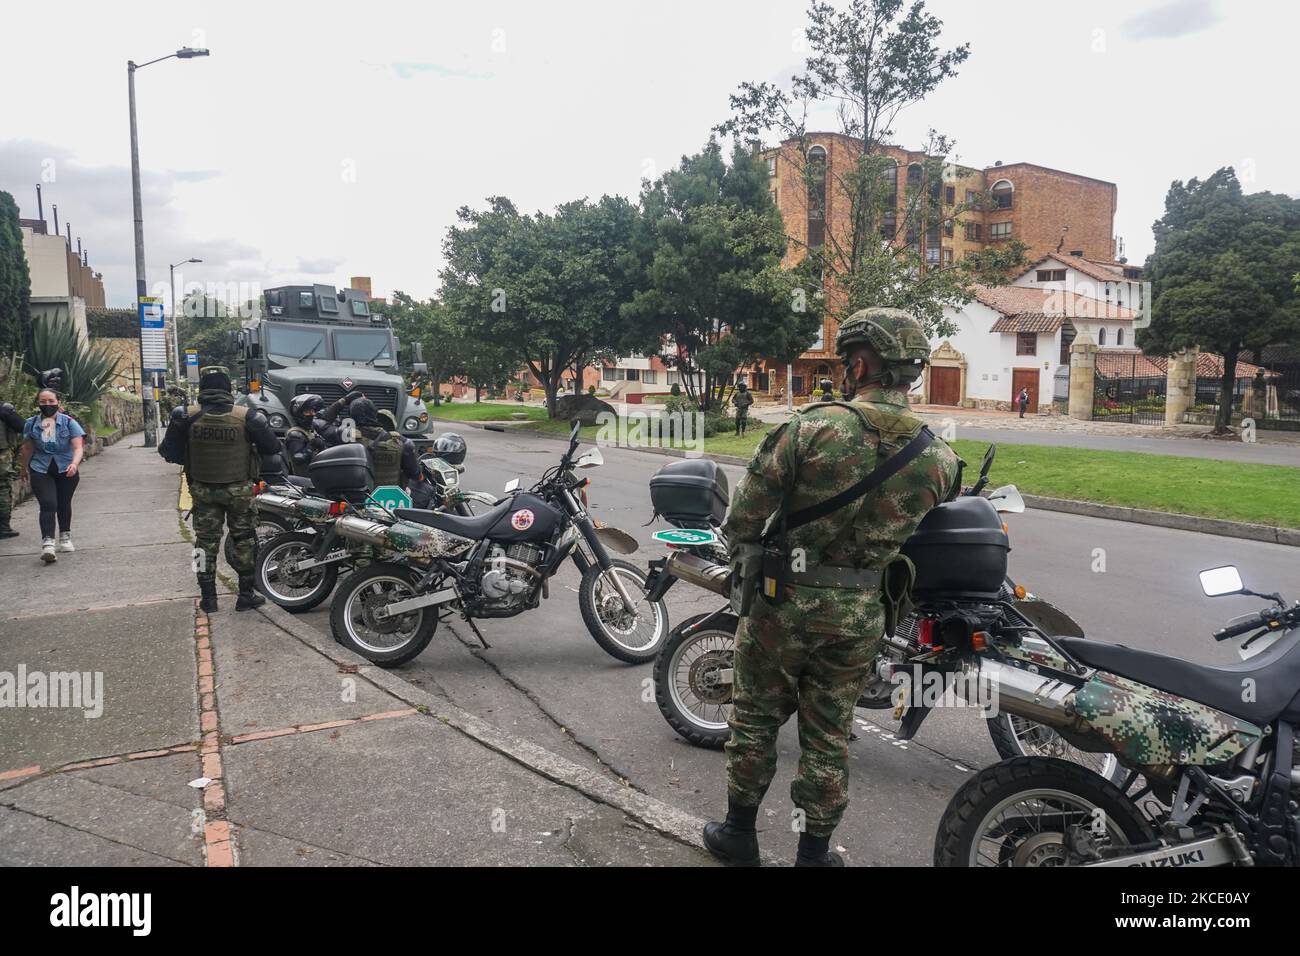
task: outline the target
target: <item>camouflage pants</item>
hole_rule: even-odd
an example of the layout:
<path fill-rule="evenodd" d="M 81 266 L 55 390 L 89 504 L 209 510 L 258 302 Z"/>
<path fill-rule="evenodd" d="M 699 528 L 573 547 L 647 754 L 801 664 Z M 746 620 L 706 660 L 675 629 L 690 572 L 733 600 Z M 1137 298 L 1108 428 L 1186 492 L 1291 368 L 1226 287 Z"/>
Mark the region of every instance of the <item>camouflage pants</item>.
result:
<path fill-rule="evenodd" d="M 753 614 L 743 619 L 737 637 L 734 668 L 732 734 L 726 746 L 729 797 L 739 805 L 758 806 L 767 790 L 776 771 L 778 733 L 789 717 L 797 712 L 801 754 L 797 774 L 790 787 L 792 803 L 804 813 L 803 828 L 812 836 L 829 836 L 839 822 L 848 803 L 848 741 L 855 705 L 878 650 L 884 620 L 870 632 L 850 635 L 808 632 L 796 610 L 773 611 L 759 603 Z"/>
<path fill-rule="evenodd" d="M 191 481 L 192 515 L 197 549 L 203 552 L 203 564 L 197 569 L 200 577 L 209 577 L 215 575 L 224 524 L 228 526 L 233 545 L 236 571 L 242 575 L 252 574 L 257 545 L 255 532 L 256 518 L 253 485 L 250 481 L 226 484 L 208 484 Z"/>
<path fill-rule="evenodd" d="M 0 446 L 0 526 L 8 525 L 12 514 L 14 494 L 14 482 L 18 476 L 21 464 L 19 451 Z"/>

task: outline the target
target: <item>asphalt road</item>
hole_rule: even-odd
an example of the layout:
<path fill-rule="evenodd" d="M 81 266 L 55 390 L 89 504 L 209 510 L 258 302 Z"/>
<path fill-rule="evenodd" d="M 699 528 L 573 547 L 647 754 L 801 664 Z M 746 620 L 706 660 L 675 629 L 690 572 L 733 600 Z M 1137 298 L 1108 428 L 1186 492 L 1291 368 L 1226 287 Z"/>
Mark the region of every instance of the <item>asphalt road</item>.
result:
<path fill-rule="evenodd" d="M 396 672 L 430 691 L 445 693 L 461 706 L 569 758 L 618 777 L 637 788 L 709 819 L 725 811 L 724 755 L 692 747 L 671 731 L 654 702 L 650 665 L 627 666 L 606 655 L 593 641 L 577 613 L 577 572 L 570 564 L 553 579 L 548 601 L 517 618 L 478 622 L 491 648 L 483 650 L 464 623 L 443 624 L 425 653 Z M 1072 613 L 1090 636 L 1210 663 L 1234 662 L 1236 644 L 1216 645 L 1208 633 L 1228 618 L 1259 607 L 1257 600 L 1238 597 L 1211 599 L 1202 596 L 1195 574 L 1206 567 L 1235 562 L 1248 586 L 1292 596 L 1300 589 L 1300 549 L 1048 512 L 1031 512 L 1011 518 L 1012 578 Z M 859 710 L 852 745 L 852 802 L 835 839 L 854 865 L 928 865 L 937 823 L 950 797 L 973 770 L 997 760 L 981 717 L 971 709 L 938 709 L 912 743 L 893 740 L 892 711 Z M 605 466 L 589 471 L 593 514 L 637 537 L 642 549 L 629 559 L 642 563 L 665 552 L 650 539 L 648 477 L 669 459 L 651 453 L 605 448 Z M 464 428 L 470 449 L 462 482 L 466 488 L 497 493 L 514 476 L 526 487 L 558 459 L 564 445 L 551 439 Z M 798 759 L 797 735 L 793 720 L 782 733 L 779 770 L 759 818 L 763 847 L 792 858 L 797 837 L 792 830 L 788 787 Z M 673 623 L 721 605 L 714 596 L 679 583 L 667 597 Z M 303 619 L 328 633 L 328 601 Z M 726 467 L 734 485 L 742 469 Z"/>

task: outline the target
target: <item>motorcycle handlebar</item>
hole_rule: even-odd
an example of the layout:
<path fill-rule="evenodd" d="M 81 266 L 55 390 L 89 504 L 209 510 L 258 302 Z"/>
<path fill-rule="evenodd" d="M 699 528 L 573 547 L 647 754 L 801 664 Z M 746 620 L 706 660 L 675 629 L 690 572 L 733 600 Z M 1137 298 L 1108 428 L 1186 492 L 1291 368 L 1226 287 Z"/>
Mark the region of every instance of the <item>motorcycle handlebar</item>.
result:
<path fill-rule="evenodd" d="M 1259 612 L 1230 623 L 1213 633 L 1215 641 L 1222 641 L 1268 625 L 1270 618 L 1263 612 Z"/>

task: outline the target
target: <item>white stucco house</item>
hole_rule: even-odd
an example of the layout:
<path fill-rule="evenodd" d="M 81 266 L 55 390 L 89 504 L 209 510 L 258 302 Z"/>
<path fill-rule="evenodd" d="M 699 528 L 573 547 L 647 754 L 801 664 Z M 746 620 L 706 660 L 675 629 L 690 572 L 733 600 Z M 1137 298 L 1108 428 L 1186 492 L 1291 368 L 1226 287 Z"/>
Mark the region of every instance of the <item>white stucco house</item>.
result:
<path fill-rule="evenodd" d="M 1136 350 L 1133 323 L 1142 305 L 1143 287 L 1134 268 L 1120 263 L 1098 263 L 1066 255 L 1054 255 L 1038 260 L 1007 286 L 976 287 L 974 300 L 962 307 L 945 309 L 945 318 L 958 330 L 952 335 L 934 339 L 930 363 L 918 391 L 922 403 L 984 409 L 1011 410 L 1022 386 L 1029 389 L 1031 411 L 1052 412 L 1054 397 L 1065 398 L 1068 394 L 1069 347 L 1079 334 L 1086 331 L 1094 343 L 1111 350 Z"/>

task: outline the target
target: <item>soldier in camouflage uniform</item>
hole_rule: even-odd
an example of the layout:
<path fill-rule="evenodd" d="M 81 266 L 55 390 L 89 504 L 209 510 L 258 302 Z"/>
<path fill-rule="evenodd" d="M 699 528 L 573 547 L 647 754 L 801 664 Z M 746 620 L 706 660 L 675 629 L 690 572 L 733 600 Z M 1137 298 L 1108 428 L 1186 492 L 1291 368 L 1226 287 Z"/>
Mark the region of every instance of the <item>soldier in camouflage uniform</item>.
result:
<path fill-rule="evenodd" d="M 18 450 L 21 444 L 24 425 L 24 420 L 11 403 L 0 403 L 0 539 L 18 536 L 18 531 L 13 530 L 10 523 L 13 505 L 13 483 L 20 470 L 20 458 Z"/>
<path fill-rule="evenodd" d="M 868 494 L 832 513 L 791 530 L 786 541 L 789 572 L 780 604 L 758 595 L 741 621 L 735 645 L 732 732 L 727 748 L 729 806 L 726 822 L 706 824 L 704 842 L 715 855 L 732 864 L 757 865 L 759 857 L 755 824 L 758 806 L 775 774 L 777 734 L 790 715 L 798 713 L 801 755 L 790 798 L 804 816 L 796 865 L 842 866 L 840 856 L 828 850 L 830 837 L 847 806 L 847 744 L 854 710 L 886 627 L 887 600 L 899 573 L 910 583 L 910 566 L 897 552 L 929 509 L 958 491 L 959 458 L 945 443 L 937 439 Z M 908 412 L 906 391 L 921 373 L 930 350 L 921 325 L 901 310 L 876 308 L 856 312 L 840 328 L 836 346 L 845 367 L 844 395 L 851 400 L 806 405 L 764 439 L 735 491 L 724 529 L 734 555 L 755 550 L 770 516 L 793 513 L 825 501 L 852 487 L 919 434 L 923 423 Z"/>
<path fill-rule="evenodd" d="M 260 472 L 260 457 L 280 454 L 281 446 L 262 412 L 235 405 L 227 370 L 216 366 L 203 369 L 197 406 L 180 406 L 172 412 L 165 438 L 157 450 L 170 463 L 183 464 L 193 500 L 192 515 L 197 546 L 202 552 L 202 564 L 196 569 L 203 611 L 218 610 L 215 583 L 218 550 L 224 523 L 229 527 L 239 581 L 238 611 L 265 603 L 254 589 L 253 565 L 256 549 L 254 487 Z"/>

